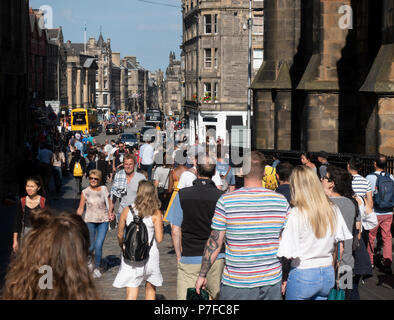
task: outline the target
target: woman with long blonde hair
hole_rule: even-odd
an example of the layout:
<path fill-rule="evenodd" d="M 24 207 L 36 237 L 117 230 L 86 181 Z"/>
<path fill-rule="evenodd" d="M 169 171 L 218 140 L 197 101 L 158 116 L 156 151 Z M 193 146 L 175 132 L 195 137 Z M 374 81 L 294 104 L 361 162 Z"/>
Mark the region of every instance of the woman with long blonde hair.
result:
<path fill-rule="evenodd" d="M 122 255 L 122 260 L 120 268 L 115 280 L 113 286 L 117 288 L 126 288 L 126 300 L 136 300 L 138 296 L 139 287 L 143 281 L 146 281 L 145 288 L 145 300 L 155 300 L 156 296 L 156 287 L 161 286 L 163 281 L 162 275 L 160 271 L 159 262 L 159 251 L 156 245 L 163 240 L 163 220 L 161 210 L 160 212 L 161 203 L 158 198 L 156 189 L 152 182 L 141 180 L 139 184 L 135 201 L 131 206 L 124 209 L 121 214 L 118 226 L 118 239 L 120 247 L 123 248 L 124 236 L 125 227 L 129 225 L 134 219 L 133 214 L 142 218 L 147 228 L 149 236 L 149 243 L 152 243 L 147 261 L 137 262 L 132 262 L 125 260 Z"/>
<path fill-rule="evenodd" d="M 282 236 L 277 256 L 291 259 L 291 269 L 288 276 L 284 273 L 284 279 L 282 287 L 282 292 L 287 300 L 326 300 L 330 290 L 335 285 L 334 263 L 333 257 L 339 244 L 342 255 L 343 249 L 343 241 L 353 239 L 339 210 L 326 195 L 317 176 L 313 170 L 305 166 L 297 166 L 293 171 L 290 181 L 293 208 L 290 210 Z"/>

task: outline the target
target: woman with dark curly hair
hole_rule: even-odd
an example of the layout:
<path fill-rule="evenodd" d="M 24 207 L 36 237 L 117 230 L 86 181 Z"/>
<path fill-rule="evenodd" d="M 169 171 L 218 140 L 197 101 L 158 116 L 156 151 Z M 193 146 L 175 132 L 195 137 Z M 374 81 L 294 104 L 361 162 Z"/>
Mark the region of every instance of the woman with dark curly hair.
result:
<path fill-rule="evenodd" d="M 157 195 L 156 189 L 152 182 L 141 180 L 139 184 L 136 198 L 131 207 L 135 215 L 141 217 L 148 230 L 149 236 L 149 243 L 151 243 L 153 238 L 155 239 L 150 249 L 148 261 L 139 262 L 132 262 L 125 260 L 122 255 L 121 265 L 113 286 L 117 288 L 126 288 L 126 300 L 136 300 L 138 296 L 139 287 L 143 281 L 146 281 L 145 290 L 145 300 L 154 300 L 156 296 L 156 287 L 162 285 L 163 280 L 159 265 L 159 251 L 156 245 L 163 240 L 163 225 L 162 214 L 159 209 L 161 205 Z M 130 224 L 133 220 L 133 214 L 127 206 L 121 213 L 118 228 L 118 239 L 120 247 L 123 248 L 124 234 L 125 226 Z"/>
<path fill-rule="evenodd" d="M 2 298 L 6 300 L 94 300 L 100 298 L 97 292 L 91 275 L 88 269 L 89 237 L 89 232 L 86 225 L 80 216 L 65 212 L 55 216 L 49 211 L 34 211 L 31 217 L 32 229 L 26 237 L 24 243 L 11 263 L 6 278 L 4 294 Z M 41 271 L 45 266 L 46 274 Z"/>

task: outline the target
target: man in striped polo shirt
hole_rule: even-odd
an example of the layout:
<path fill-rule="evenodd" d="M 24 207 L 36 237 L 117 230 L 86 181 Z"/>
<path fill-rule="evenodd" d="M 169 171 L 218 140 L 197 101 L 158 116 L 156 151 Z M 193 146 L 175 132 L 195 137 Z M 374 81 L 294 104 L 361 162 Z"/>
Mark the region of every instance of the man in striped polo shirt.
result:
<path fill-rule="evenodd" d="M 360 159 L 355 157 L 352 157 L 347 164 L 347 171 L 353 176 L 352 187 L 353 190 L 356 195 L 365 198 L 369 206 L 373 208 L 373 198 L 371 184 L 366 178 L 362 177 L 359 173 L 362 167 L 362 163 Z"/>
<path fill-rule="evenodd" d="M 281 300 L 282 266 L 280 260 L 276 255 L 278 250 L 280 234 L 284 227 L 289 205 L 284 196 L 267 189 L 262 188 L 262 180 L 266 163 L 265 157 L 259 152 L 254 151 L 244 158 L 244 168 L 246 163 L 250 163 L 250 170 L 244 177 L 244 187 L 233 192 L 222 195 L 217 204 L 212 222 L 212 231 L 205 247 L 200 273 L 196 283 L 197 292 L 206 285 L 206 276 L 220 251 L 224 242 L 226 243 L 225 264 L 220 295 L 220 300 Z"/>

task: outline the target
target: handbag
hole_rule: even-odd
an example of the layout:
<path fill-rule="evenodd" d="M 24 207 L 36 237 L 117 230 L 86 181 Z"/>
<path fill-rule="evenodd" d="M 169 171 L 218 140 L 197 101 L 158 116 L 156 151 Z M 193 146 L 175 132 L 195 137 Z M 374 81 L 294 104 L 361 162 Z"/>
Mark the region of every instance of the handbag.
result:
<path fill-rule="evenodd" d="M 361 219 L 362 227 L 366 230 L 370 230 L 375 228 L 378 224 L 377 216 L 374 210 L 372 208 L 372 212 L 368 214 L 366 212 L 366 208 L 365 201 L 363 197 L 360 198 L 363 200 L 364 204 L 363 208 L 360 208 Z"/>
<path fill-rule="evenodd" d="M 209 300 L 209 295 L 207 291 L 203 289 L 200 289 L 200 294 L 197 294 L 196 289 L 194 288 L 188 288 L 187 291 L 187 296 L 186 300 Z"/>
<path fill-rule="evenodd" d="M 334 286 L 330 291 L 328 296 L 328 300 L 345 300 L 345 290 L 339 288 L 339 267 L 336 273 L 335 285 Z M 340 260 L 340 246 L 338 242 L 338 263 Z"/>

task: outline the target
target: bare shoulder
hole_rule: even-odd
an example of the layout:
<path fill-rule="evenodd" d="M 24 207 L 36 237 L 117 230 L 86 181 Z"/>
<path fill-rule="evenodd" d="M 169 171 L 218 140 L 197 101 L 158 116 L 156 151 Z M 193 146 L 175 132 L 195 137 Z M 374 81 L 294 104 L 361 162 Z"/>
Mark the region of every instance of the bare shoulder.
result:
<path fill-rule="evenodd" d="M 157 210 L 153 213 L 152 217 L 152 221 L 155 222 L 157 220 L 162 220 L 162 212 L 160 210 Z"/>

